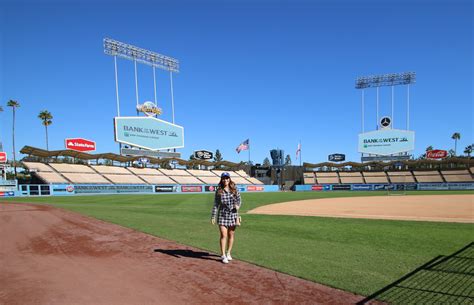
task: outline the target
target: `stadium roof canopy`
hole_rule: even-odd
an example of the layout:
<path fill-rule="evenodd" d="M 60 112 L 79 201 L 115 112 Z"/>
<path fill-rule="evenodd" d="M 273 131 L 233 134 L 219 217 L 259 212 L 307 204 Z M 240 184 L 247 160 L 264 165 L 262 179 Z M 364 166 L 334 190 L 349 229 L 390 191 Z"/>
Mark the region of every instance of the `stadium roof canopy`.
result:
<path fill-rule="evenodd" d="M 440 160 L 425 159 L 417 160 L 408 160 L 385 162 L 381 161 L 375 162 L 367 162 L 363 163 L 353 162 L 336 163 L 330 162 L 314 163 L 310 163 L 304 162 L 303 165 L 304 168 L 321 168 L 325 167 L 334 168 L 342 168 L 348 166 L 354 168 L 360 168 L 369 166 L 374 167 L 399 166 L 397 165 L 414 167 L 424 165 L 430 165 L 436 167 L 440 165 L 455 164 L 463 164 L 469 166 L 469 164 L 474 165 L 470 160 L 471 158 L 453 157 Z"/>
<path fill-rule="evenodd" d="M 20 153 L 35 157 L 44 158 L 70 157 L 85 160 L 92 160 L 105 159 L 122 163 L 132 162 L 145 157 L 149 163 L 162 165 L 170 162 L 171 161 L 176 161 L 179 165 L 186 166 L 192 166 L 196 165 L 211 166 L 215 167 L 222 166 L 233 168 L 239 167 L 242 163 L 235 163 L 227 161 L 210 162 L 205 160 L 185 160 L 177 158 L 156 158 L 145 156 L 125 156 L 113 153 L 90 154 L 71 150 L 60 150 L 50 151 L 25 145 L 20 151 Z"/>

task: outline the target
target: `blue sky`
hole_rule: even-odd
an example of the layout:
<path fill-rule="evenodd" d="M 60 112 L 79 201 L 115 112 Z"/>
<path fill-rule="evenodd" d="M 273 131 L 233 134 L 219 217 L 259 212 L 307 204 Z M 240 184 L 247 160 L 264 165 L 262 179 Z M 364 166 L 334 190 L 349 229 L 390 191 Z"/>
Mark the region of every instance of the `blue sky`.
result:
<path fill-rule="evenodd" d="M 6 103 L 11 98 L 22 103 L 17 112 L 16 139 L 17 151 L 25 145 L 45 148 L 44 129 L 36 115 L 43 109 L 49 110 L 55 118 L 49 129 L 49 146 L 51 150 L 64 149 L 64 138 L 83 137 L 97 142 L 97 152 L 118 152 L 118 145 L 114 142 L 112 121 L 116 111 L 113 59 L 103 53 L 103 38 L 108 37 L 180 59 L 181 72 L 174 76 L 175 109 L 176 123 L 185 127 L 185 148 L 179 150 L 186 160 L 195 149 L 220 150 L 227 161 L 247 161 L 248 152 L 236 153 L 234 148 L 244 140 L 250 137 L 251 159 L 258 164 L 269 155 L 269 149 L 280 148 L 291 155 L 294 164 L 297 144 L 301 140 L 303 162 L 323 162 L 330 153 L 345 153 L 348 160 L 359 161 L 356 138 L 361 130 L 360 91 L 353 88 L 357 76 L 413 71 L 417 72 L 417 83 L 411 87 L 410 129 L 416 132 L 416 157 L 430 145 L 440 149 L 452 149 L 454 145 L 451 134 L 461 132 L 457 153 L 473 142 L 473 1 L 203 1 L 197 2 L 163 1 L 0 1 L 0 104 L 5 109 L 0 115 L 0 139 L 6 152 L 12 152 L 12 114 Z M 135 89 L 132 61 L 119 60 L 119 80 L 122 115 L 134 115 Z M 161 119 L 172 120 L 168 72 L 160 70 L 157 74 L 158 102 L 164 111 Z M 138 65 L 140 101 L 153 100 L 153 81 L 151 67 Z M 406 87 L 397 87 L 395 91 L 395 128 L 405 128 Z M 366 92 L 366 132 L 375 128 L 375 89 Z M 390 114 L 390 88 L 381 89 L 380 115 Z"/>

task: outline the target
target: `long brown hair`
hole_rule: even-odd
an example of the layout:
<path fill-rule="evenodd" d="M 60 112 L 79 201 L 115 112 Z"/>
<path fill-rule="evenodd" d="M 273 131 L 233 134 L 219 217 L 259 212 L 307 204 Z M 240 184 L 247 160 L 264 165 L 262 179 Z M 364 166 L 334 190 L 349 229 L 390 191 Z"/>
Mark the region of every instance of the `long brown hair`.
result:
<path fill-rule="evenodd" d="M 228 177 L 230 181 L 229 182 L 229 189 L 232 194 L 236 195 L 237 193 L 237 189 L 235 184 L 230 177 Z M 225 177 L 222 177 L 218 185 L 218 194 L 221 195 L 225 187 L 224 178 Z M 226 176 L 225 178 L 227 178 Z"/>

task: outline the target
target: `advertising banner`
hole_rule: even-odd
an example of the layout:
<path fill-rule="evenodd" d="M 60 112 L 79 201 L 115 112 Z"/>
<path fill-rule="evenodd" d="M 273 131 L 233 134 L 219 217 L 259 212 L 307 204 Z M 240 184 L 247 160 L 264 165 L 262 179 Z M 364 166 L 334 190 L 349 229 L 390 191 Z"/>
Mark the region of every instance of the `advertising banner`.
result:
<path fill-rule="evenodd" d="M 50 190 L 51 188 L 51 194 L 54 195 L 74 195 L 75 193 L 75 188 L 73 185 L 61 184 L 52 184 Z"/>
<path fill-rule="evenodd" d="M 96 143 L 93 141 L 88 140 L 81 138 L 66 138 L 65 141 L 65 148 L 71 150 L 82 152 L 91 151 L 95 151 L 96 149 Z"/>
<path fill-rule="evenodd" d="M 98 193 L 96 194 L 105 193 L 153 193 L 154 189 L 152 185 L 75 185 L 74 188 L 76 194 L 85 194 Z"/>
<path fill-rule="evenodd" d="M 181 186 L 181 192 L 202 192 L 202 186 Z"/>
<path fill-rule="evenodd" d="M 385 130 L 380 130 L 359 134 L 358 145 L 358 152 L 363 153 L 381 155 L 387 155 L 411 151 L 414 150 L 415 135 L 413 131 L 408 131 L 392 129 Z"/>
<path fill-rule="evenodd" d="M 426 152 L 426 158 L 429 159 L 443 159 L 447 157 L 448 156 L 448 152 L 445 150 L 431 150 Z"/>
<path fill-rule="evenodd" d="M 345 156 L 346 158 L 345 154 L 339 154 L 335 153 L 337 154 L 332 154 L 328 156 L 328 160 L 332 162 L 338 162 L 345 161 Z"/>
<path fill-rule="evenodd" d="M 169 149 L 176 148 L 180 148 L 184 147 L 184 127 L 177 125 L 152 117 L 117 117 L 114 119 L 115 137 L 115 141 L 121 143 L 151 150 Z"/>
<path fill-rule="evenodd" d="M 378 190 L 387 190 L 388 186 L 387 184 L 377 184 L 373 185 L 373 190 L 377 191 Z"/>
<path fill-rule="evenodd" d="M 0 163 L 6 163 L 7 161 L 7 153 L 5 152 L 0 152 Z"/>
<path fill-rule="evenodd" d="M 251 185 L 247 186 L 247 191 L 251 192 L 252 191 L 264 191 L 264 186 L 258 186 Z"/>
<path fill-rule="evenodd" d="M 217 188 L 217 186 L 209 185 L 207 186 L 205 186 L 205 192 L 215 192 Z"/>
<path fill-rule="evenodd" d="M 347 184 L 346 185 L 342 184 L 340 185 L 332 185 L 332 190 L 351 190 L 351 185 Z"/>
<path fill-rule="evenodd" d="M 177 186 L 164 186 L 156 185 L 155 188 L 155 192 L 177 192 Z"/>
<path fill-rule="evenodd" d="M 418 190 L 474 190 L 474 183 L 421 183 L 419 184 L 418 185 Z"/>
<path fill-rule="evenodd" d="M 197 159 L 204 160 L 208 160 L 213 158 L 213 153 L 209 151 L 205 150 L 199 150 L 194 152 L 194 157 Z"/>
<path fill-rule="evenodd" d="M 321 191 L 323 190 L 323 186 L 321 185 L 312 185 L 311 188 L 312 191 Z"/>
<path fill-rule="evenodd" d="M 365 184 L 363 185 L 352 185 L 352 188 L 350 188 L 354 191 L 369 191 L 373 189 L 373 185 L 369 184 Z"/>

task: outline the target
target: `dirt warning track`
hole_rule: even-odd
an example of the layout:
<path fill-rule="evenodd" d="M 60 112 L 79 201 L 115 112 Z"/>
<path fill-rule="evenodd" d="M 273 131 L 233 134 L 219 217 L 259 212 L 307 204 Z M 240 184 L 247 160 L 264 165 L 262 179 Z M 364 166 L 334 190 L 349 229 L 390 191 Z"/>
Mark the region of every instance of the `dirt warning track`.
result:
<path fill-rule="evenodd" d="M 119 226 L 46 205 L 0 203 L 0 304 L 155 304 L 352 304 L 363 298 L 356 295 L 235 260 L 227 265 L 221 264 L 217 255 L 162 239 Z"/>

